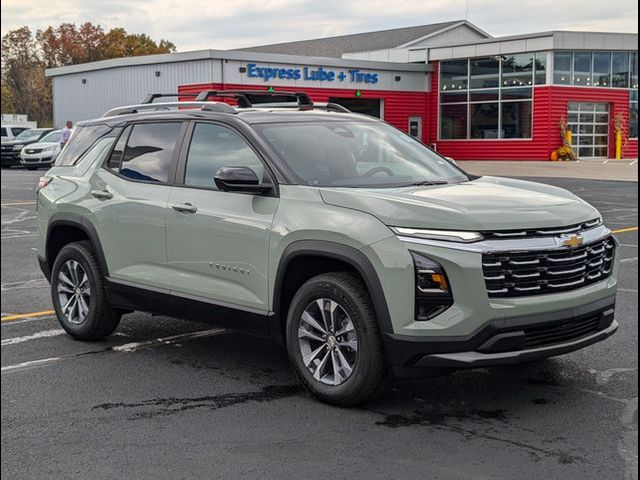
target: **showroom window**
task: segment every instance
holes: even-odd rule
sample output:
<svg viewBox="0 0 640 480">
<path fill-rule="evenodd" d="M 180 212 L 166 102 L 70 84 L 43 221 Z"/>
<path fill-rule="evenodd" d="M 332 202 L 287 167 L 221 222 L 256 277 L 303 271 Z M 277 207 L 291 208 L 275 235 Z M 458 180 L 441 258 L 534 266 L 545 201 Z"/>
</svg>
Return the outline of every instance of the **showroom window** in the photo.
<svg viewBox="0 0 640 480">
<path fill-rule="evenodd" d="M 637 88 L 637 52 L 579 51 L 556 51 L 553 55 L 553 84 L 595 87 Z"/>
<path fill-rule="evenodd" d="M 630 90 L 630 100 L 629 123 L 629 138 L 638 139 L 638 90 Z"/>
<path fill-rule="evenodd" d="M 439 138 L 456 140 L 467 139 L 531 139 L 533 84 L 546 84 L 547 52 L 541 52 L 459 60 L 440 62 L 440 127 Z"/>
<path fill-rule="evenodd" d="M 626 52 L 614 52 L 612 55 L 612 69 L 611 86 L 625 88 L 629 86 L 629 54 Z"/>
<path fill-rule="evenodd" d="M 560 84 L 569 85 L 571 84 L 572 58 L 572 52 L 554 52 L 554 69 L 553 67 L 554 75 L 554 84 Z"/>
</svg>

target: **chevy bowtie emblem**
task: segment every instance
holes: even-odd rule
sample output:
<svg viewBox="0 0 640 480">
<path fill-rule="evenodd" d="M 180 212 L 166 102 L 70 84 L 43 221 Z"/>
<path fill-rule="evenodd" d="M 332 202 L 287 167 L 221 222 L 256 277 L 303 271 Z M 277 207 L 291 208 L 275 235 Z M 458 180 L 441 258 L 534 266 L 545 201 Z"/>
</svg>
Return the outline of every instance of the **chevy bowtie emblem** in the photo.
<svg viewBox="0 0 640 480">
<path fill-rule="evenodd" d="M 560 238 L 562 238 L 562 245 L 571 248 L 576 248 L 583 245 L 584 240 L 582 236 L 580 235 L 564 235 Z"/>
</svg>

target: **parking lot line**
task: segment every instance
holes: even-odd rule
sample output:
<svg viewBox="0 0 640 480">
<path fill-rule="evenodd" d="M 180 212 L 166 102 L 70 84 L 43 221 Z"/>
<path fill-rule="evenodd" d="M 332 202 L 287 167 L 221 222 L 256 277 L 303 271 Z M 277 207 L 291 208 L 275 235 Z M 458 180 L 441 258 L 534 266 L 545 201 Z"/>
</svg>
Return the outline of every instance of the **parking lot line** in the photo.
<svg viewBox="0 0 640 480">
<path fill-rule="evenodd" d="M 47 311 L 31 312 L 32 313 L 15 314 L 3 316 L 0 320 L 2 322 L 17 320 L 29 318 L 48 316 L 52 315 L 56 312 L 53 310 L 45 310 Z"/>
<path fill-rule="evenodd" d="M 34 201 L 29 201 L 27 202 L 19 202 L 3 203 L 2 202 L 1 207 L 6 207 L 21 206 L 30 205 L 34 205 L 37 203 Z"/>
<path fill-rule="evenodd" d="M 633 227 L 629 227 L 612 230 L 612 233 L 616 234 L 634 231 L 638 231 L 639 226 L 635 226 Z"/>
</svg>

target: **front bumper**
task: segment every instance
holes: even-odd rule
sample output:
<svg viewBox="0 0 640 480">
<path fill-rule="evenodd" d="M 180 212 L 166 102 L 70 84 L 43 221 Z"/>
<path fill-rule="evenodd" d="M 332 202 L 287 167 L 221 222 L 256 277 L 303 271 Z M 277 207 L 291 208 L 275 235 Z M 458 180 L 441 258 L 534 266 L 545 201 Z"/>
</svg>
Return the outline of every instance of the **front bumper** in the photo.
<svg viewBox="0 0 640 480">
<path fill-rule="evenodd" d="M 20 164 L 20 156 L 18 151 L 1 151 L 0 161 L 3 166 L 14 166 Z"/>
<path fill-rule="evenodd" d="M 619 326 L 614 318 L 615 295 L 582 306 L 538 314 L 492 320 L 486 326 L 466 337 L 449 337 L 423 338 L 387 333 L 382 336 L 387 357 L 397 376 L 402 377 L 419 375 L 420 370 L 447 370 L 512 364 L 546 358 L 574 351 L 603 340 L 614 334 Z"/>
<path fill-rule="evenodd" d="M 54 161 L 56 156 L 55 152 L 42 152 L 35 154 L 26 154 L 22 153 L 20 156 L 20 164 L 25 166 L 32 165 L 36 166 L 41 165 L 51 165 Z"/>
</svg>

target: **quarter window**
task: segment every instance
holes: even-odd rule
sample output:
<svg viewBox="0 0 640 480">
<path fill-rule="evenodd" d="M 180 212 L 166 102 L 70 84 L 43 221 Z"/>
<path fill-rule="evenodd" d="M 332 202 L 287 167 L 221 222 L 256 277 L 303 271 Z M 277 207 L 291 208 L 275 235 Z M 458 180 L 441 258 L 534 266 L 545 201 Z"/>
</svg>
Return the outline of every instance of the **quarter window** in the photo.
<svg viewBox="0 0 640 480">
<path fill-rule="evenodd" d="M 262 179 L 264 175 L 264 167 L 260 159 L 243 138 L 228 128 L 216 124 L 200 123 L 195 126 L 187 158 L 184 184 L 188 186 L 211 188 L 215 190 L 214 176 L 221 167 L 233 166 L 237 167 L 242 166 L 251 168 L 256 174 L 258 178 Z"/>
<path fill-rule="evenodd" d="M 128 139 L 122 158 L 120 174 L 133 180 L 153 182 L 167 182 L 169 175 L 169 170 L 173 157 L 175 148 L 182 125 L 181 123 L 154 123 L 134 125 Z"/>
</svg>

